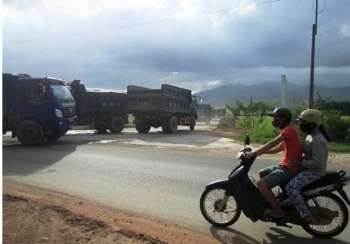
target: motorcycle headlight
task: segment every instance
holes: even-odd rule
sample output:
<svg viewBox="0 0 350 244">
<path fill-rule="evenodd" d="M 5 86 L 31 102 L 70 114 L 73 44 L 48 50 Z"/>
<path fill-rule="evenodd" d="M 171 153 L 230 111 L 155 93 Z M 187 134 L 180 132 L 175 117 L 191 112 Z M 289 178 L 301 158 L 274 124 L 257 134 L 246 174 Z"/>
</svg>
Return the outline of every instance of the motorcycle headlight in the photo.
<svg viewBox="0 0 350 244">
<path fill-rule="evenodd" d="M 55 109 L 55 113 L 57 117 L 63 117 L 63 114 L 61 110 L 57 109 Z"/>
</svg>

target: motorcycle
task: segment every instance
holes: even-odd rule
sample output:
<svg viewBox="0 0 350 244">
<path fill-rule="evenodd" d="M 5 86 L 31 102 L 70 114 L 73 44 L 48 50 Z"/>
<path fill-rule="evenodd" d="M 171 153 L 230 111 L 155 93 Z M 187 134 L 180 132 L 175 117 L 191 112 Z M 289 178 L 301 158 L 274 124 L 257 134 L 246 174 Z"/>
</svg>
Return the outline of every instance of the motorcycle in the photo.
<svg viewBox="0 0 350 244">
<path fill-rule="evenodd" d="M 227 179 L 216 181 L 207 185 L 200 199 L 200 209 L 203 216 L 208 222 L 217 227 L 226 227 L 235 223 L 239 218 L 243 210 L 244 215 L 254 222 L 259 221 L 270 222 L 274 223 L 278 226 L 293 228 L 288 223 L 301 226 L 307 232 L 315 237 L 330 238 L 340 234 L 346 227 L 349 220 L 349 213 L 344 201 L 350 206 L 350 202 L 346 192 L 342 189 L 345 185 L 350 184 L 350 176 L 346 175 L 346 171 L 328 171 L 325 176 L 306 186 L 302 190 L 302 195 L 307 204 L 314 221 L 310 223 L 305 223 L 300 217 L 298 212 L 285 192 L 285 184 L 279 186 L 279 191 L 275 194 L 278 202 L 285 214 L 283 218 L 277 219 L 270 219 L 266 218 L 273 209 L 258 189 L 253 178 L 247 175 L 256 157 L 248 158 L 244 157 L 245 152 L 252 151 L 249 145 L 249 136 L 247 135 L 245 141 L 245 146 L 236 156 L 241 160 L 236 167 L 232 170 Z M 333 192 L 338 192 L 341 198 L 337 195 Z"/>
</svg>

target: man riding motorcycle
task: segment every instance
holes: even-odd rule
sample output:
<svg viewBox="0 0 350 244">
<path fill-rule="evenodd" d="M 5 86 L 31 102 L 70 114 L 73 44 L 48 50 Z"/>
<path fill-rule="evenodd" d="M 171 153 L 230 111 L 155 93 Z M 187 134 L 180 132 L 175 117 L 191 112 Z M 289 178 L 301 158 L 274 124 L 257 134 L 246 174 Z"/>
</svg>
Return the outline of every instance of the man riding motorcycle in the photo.
<svg viewBox="0 0 350 244">
<path fill-rule="evenodd" d="M 278 219 L 283 217 L 285 213 L 281 209 L 271 189 L 290 180 L 300 172 L 300 165 L 293 165 L 289 162 L 294 159 L 301 160 L 302 152 L 301 140 L 297 131 L 290 123 L 292 115 L 289 109 L 285 108 L 276 108 L 273 112 L 269 114 L 273 118 L 272 123 L 273 126 L 281 130 L 280 134 L 274 139 L 259 148 L 253 152 L 247 152 L 245 156 L 248 158 L 255 156 L 259 156 L 263 154 L 273 154 L 283 152 L 282 157 L 278 165 L 268 167 L 259 171 L 260 180 L 257 183 L 258 188 L 262 194 L 271 205 L 273 207 L 273 211 L 265 218 L 270 219 Z"/>
</svg>

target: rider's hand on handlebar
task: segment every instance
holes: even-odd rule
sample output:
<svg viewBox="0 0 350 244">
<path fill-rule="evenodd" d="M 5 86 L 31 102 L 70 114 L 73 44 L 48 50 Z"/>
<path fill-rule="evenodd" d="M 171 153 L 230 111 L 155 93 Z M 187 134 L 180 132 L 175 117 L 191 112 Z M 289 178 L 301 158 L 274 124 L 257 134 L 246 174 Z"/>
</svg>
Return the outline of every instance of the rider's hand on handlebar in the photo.
<svg viewBox="0 0 350 244">
<path fill-rule="evenodd" d="M 244 157 L 248 159 L 256 156 L 257 155 L 253 152 L 245 152 Z"/>
</svg>

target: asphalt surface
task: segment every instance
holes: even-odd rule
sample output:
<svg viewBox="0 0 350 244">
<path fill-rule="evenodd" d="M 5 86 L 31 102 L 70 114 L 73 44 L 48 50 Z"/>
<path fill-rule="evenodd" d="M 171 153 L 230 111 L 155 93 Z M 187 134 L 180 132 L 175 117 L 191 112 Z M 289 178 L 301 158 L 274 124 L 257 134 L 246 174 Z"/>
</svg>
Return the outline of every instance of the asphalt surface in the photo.
<svg viewBox="0 0 350 244">
<path fill-rule="evenodd" d="M 94 200 L 106 205 L 144 216 L 160 219 L 196 230 L 208 234 L 232 239 L 232 243 L 277 243 L 289 241 L 301 241 L 305 243 L 311 243 L 310 235 L 296 225 L 292 229 L 278 228 L 272 224 L 260 222 L 254 223 L 242 215 L 236 224 L 227 229 L 223 230 L 211 227 L 201 215 L 199 208 L 199 198 L 206 184 L 226 177 L 237 161 L 233 156 L 242 146 L 231 140 L 219 137 L 214 137 L 199 131 L 193 133 L 185 129 L 174 135 L 165 135 L 155 130 L 149 134 L 141 135 L 129 128 L 124 133 L 116 135 L 111 134 L 97 135 L 91 131 L 71 131 L 55 143 L 47 143 L 38 147 L 24 147 L 18 144 L 15 139 L 11 139 L 7 136 L 3 136 L 3 180 L 11 179 L 63 192 L 83 198 Z M 277 159 L 260 157 L 256 162 L 249 173 L 256 178 L 258 170 L 268 165 L 277 163 Z M 326 243 L 347 243 L 350 239 L 350 229 L 349 225 L 344 232 L 332 240 L 322 240 Z M 221 151 L 225 154 L 208 154 L 207 150 Z M 330 169 L 339 169 L 338 165 L 330 165 Z M 349 167 L 340 166 L 349 172 Z M 349 187 L 345 189 L 350 197 Z M 232 157 L 226 154 L 232 151 Z"/>
</svg>

